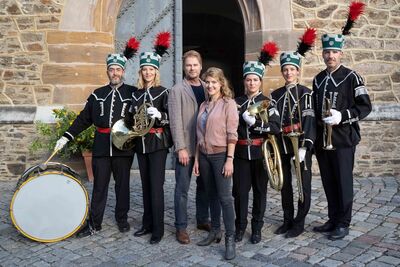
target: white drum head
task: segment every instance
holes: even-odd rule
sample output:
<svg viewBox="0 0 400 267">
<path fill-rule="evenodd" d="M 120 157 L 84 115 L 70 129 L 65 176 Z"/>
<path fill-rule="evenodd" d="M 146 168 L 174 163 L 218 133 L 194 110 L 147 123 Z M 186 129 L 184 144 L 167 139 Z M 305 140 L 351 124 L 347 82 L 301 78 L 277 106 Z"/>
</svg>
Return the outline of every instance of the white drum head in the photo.
<svg viewBox="0 0 400 267">
<path fill-rule="evenodd" d="M 84 222 L 86 218 L 88 210 L 88 197 L 87 193 L 78 180 L 63 173 L 62 172 L 45 172 L 36 177 L 29 179 L 24 183 L 20 187 L 15 193 L 12 200 L 10 209 L 11 213 L 11 219 L 18 230 L 24 235 L 34 240 L 44 242 L 55 242 L 67 238 L 76 232 Z"/>
</svg>

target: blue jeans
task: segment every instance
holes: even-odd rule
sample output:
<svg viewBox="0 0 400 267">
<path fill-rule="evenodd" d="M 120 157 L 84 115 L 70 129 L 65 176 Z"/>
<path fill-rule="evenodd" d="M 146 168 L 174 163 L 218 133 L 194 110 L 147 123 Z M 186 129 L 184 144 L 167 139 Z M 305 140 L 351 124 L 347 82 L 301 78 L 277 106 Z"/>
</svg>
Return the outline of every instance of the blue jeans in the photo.
<svg viewBox="0 0 400 267">
<path fill-rule="evenodd" d="M 226 161 L 226 153 L 209 154 L 207 155 L 200 152 L 199 161 L 199 167 L 200 173 L 205 181 L 206 187 L 210 201 L 211 225 L 213 231 L 219 231 L 221 227 L 220 223 L 221 211 L 222 210 L 223 219 L 225 228 L 226 235 L 230 236 L 234 234 L 235 230 L 234 219 L 235 221 L 234 202 L 232 192 L 232 177 L 227 178 L 226 179 L 222 173 L 223 167 Z"/>
<path fill-rule="evenodd" d="M 187 166 L 183 166 L 176 158 L 175 171 L 175 178 L 176 180 L 174 197 L 175 219 L 175 227 L 179 230 L 187 228 L 188 223 L 187 212 L 187 208 L 188 192 L 189 190 L 194 162 L 194 157 L 191 157 Z M 205 185 L 200 175 L 196 180 L 196 216 L 197 224 L 204 224 L 209 222 L 209 200 L 206 192 Z"/>
</svg>

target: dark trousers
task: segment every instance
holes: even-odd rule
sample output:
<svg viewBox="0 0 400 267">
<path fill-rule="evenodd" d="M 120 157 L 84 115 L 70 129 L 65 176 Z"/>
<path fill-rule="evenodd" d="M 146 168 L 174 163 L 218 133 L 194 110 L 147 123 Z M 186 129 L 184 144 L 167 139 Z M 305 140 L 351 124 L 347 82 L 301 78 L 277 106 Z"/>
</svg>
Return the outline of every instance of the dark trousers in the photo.
<svg viewBox="0 0 400 267">
<path fill-rule="evenodd" d="M 207 191 L 210 201 L 211 226 L 214 231 L 218 231 L 222 227 L 220 226 L 221 208 L 227 237 L 233 235 L 235 231 L 234 221 L 235 217 L 232 193 L 232 177 L 225 178 L 222 173 L 224 165 L 226 161 L 226 153 L 209 154 L 207 155 L 200 152 L 199 161 L 199 170 L 205 182 Z"/>
<path fill-rule="evenodd" d="M 293 154 L 281 154 L 283 177 L 284 177 L 283 186 L 281 192 L 282 207 L 284 214 L 284 223 L 293 223 L 295 227 L 304 228 L 305 217 L 308 213 L 310 208 L 311 198 L 311 164 L 312 166 L 311 157 L 312 156 L 311 152 L 307 151 L 305 157 L 305 159 L 307 170 L 304 169 L 304 161 L 300 164 L 302 179 L 302 186 L 304 197 L 304 201 L 302 202 L 298 199 L 298 209 L 296 217 L 294 219 L 294 210 L 292 178 L 291 164 L 292 160 Z"/>
<path fill-rule="evenodd" d="M 128 217 L 127 214 L 130 206 L 130 171 L 133 159 L 133 157 L 93 157 L 92 164 L 94 176 L 94 182 L 92 194 L 90 214 L 90 224 L 96 228 L 99 228 L 102 223 L 107 199 L 109 182 L 112 172 L 115 182 L 115 191 L 116 197 L 115 216 L 116 222 L 122 222 L 126 221 Z"/>
<path fill-rule="evenodd" d="M 178 159 L 176 159 L 175 170 L 175 178 L 176 182 L 175 186 L 174 197 L 175 223 L 176 229 L 186 229 L 188 224 L 187 211 L 187 207 L 188 193 L 190 185 L 192 174 L 194 162 L 194 158 L 192 156 L 189 161 L 188 165 L 185 166 L 180 163 Z M 209 202 L 204 183 L 201 176 L 198 176 L 196 179 L 197 188 L 196 186 L 196 216 L 197 224 L 204 224 L 209 222 Z"/>
<path fill-rule="evenodd" d="M 152 236 L 156 238 L 161 238 L 164 233 L 164 192 L 163 187 L 165 179 L 165 167 L 168 150 L 165 149 L 145 154 L 137 153 L 139 169 L 142 183 L 143 198 L 144 214 L 143 212 L 142 224 L 143 228 L 148 229 L 152 231 Z"/>
<path fill-rule="evenodd" d="M 253 192 L 253 202 L 251 226 L 252 226 L 252 231 L 260 231 L 264 223 L 263 219 L 266 207 L 266 198 L 268 177 L 263 165 L 263 159 L 251 160 L 236 158 L 234 160 L 233 189 L 233 193 L 236 217 L 235 222 L 236 230 L 245 230 L 247 226 L 248 205 L 250 188 L 252 188 Z"/>
<path fill-rule="evenodd" d="M 338 148 L 330 151 L 319 149 L 316 151 L 316 155 L 319 166 L 322 181 L 328 204 L 328 213 L 329 221 L 340 227 L 347 227 L 350 225 L 352 213 L 353 195 L 353 178 L 354 156 L 356 148 L 354 145 L 354 147 L 344 148 Z"/>
</svg>

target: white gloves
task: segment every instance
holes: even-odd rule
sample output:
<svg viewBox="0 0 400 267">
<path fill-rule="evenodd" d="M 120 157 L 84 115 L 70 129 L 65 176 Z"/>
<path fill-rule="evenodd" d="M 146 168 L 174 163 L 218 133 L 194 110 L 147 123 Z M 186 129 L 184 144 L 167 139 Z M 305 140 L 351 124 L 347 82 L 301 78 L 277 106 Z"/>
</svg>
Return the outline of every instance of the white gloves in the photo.
<svg viewBox="0 0 400 267">
<path fill-rule="evenodd" d="M 304 161 L 306 153 L 306 148 L 302 147 L 300 148 L 299 149 L 299 161 L 302 162 Z"/>
<path fill-rule="evenodd" d="M 336 125 L 340 123 L 342 118 L 341 112 L 338 111 L 334 109 L 330 109 L 330 111 L 332 115 L 323 119 L 323 121 L 327 124 L 332 125 Z"/>
<path fill-rule="evenodd" d="M 242 117 L 249 126 L 251 126 L 255 124 L 256 120 L 255 116 L 251 116 L 247 110 L 242 114 Z"/>
<path fill-rule="evenodd" d="M 300 147 L 298 151 L 299 157 L 299 159 L 300 163 L 304 161 L 306 153 L 306 148 L 304 147 Z M 293 157 L 292 160 L 295 160 L 295 157 Z"/>
<path fill-rule="evenodd" d="M 56 143 L 54 150 L 57 151 L 62 149 L 69 141 L 66 137 L 62 136 Z"/>
<path fill-rule="evenodd" d="M 153 119 L 157 118 L 160 119 L 161 119 L 161 114 L 158 110 L 158 109 L 154 107 L 150 107 L 148 108 L 147 109 L 147 114 Z"/>
</svg>

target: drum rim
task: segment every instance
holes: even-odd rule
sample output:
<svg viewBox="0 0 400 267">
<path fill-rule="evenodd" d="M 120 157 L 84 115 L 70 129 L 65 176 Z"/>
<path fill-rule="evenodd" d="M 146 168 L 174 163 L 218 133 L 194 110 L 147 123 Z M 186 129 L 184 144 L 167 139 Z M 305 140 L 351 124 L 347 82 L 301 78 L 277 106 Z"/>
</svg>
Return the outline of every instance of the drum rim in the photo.
<svg viewBox="0 0 400 267">
<path fill-rule="evenodd" d="M 11 220 L 13 224 L 21 234 L 30 239 L 35 241 L 47 243 L 56 242 L 63 240 L 68 238 L 77 232 L 84 224 L 87 218 L 89 210 L 89 199 L 88 194 L 86 189 L 80 181 L 76 178 L 69 174 L 67 174 L 61 171 L 45 171 L 29 178 L 20 185 L 16 190 L 13 195 L 10 205 L 10 214 Z M 24 185 L 37 178 L 44 175 L 48 175 L 49 174 L 61 174 L 66 176 L 74 180 L 83 190 L 85 195 L 86 203 L 85 214 L 80 224 L 72 231 L 66 235 L 59 238 L 53 239 L 43 239 L 32 236 L 27 233 L 19 227 L 15 219 L 13 209 L 14 202 L 17 194 Z"/>
</svg>

